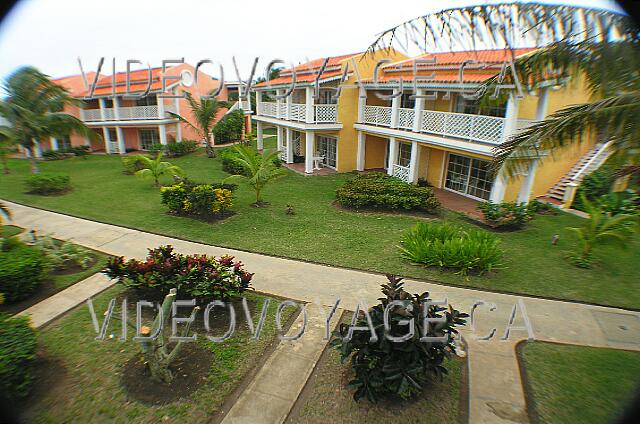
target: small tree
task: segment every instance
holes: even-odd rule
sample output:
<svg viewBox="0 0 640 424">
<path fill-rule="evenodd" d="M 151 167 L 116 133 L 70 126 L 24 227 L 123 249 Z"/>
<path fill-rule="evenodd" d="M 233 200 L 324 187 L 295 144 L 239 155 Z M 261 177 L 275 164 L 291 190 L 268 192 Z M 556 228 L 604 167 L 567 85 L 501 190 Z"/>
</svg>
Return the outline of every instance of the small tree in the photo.
<svg viewBox="0 0 640 424">
<path fill-rule="evenodd" d="M 244 169 L 243 175 L 233 175 L 227 179 L 242 179 L 246 180 L 256 193 L 256 200 L 255 205 L 260 206 L 264 205 L 262 198 L 262 192 L 266 185 L 282 176 L 286 175 L 286 170 L 277 165 L 277 151 L 266 151 L 262 154 L 252 147 L 243 145 L 234 147 L 238 157 L 234 159 L 238 165 Z"/>
<path fill-rule="evenodd" d="M 142 349 L 146 364 L 151 374 L 152 379 L 160 382 L 171 383 L 174 377 L 169 367 L 179 354 L 183 345 L 183 341 L 178 341 L 172 349 L 168 349 L 168 344 L 165 338 L 163 330 L 168 326 L 171 317 L 172 305 L 177 295 L 177 291 L 174 287 L 165 297 L 161 307 L 162 313 L 157 314 L 151 328 L 143 326 L 140 331 L 142 337 L 154 337 L 141 343 Z M 191 326 L 200 307 L 195 306 L 190 316 L 189 320 L 185 325 L 180 337 L 187 337 Z"/>
<path fill-rule="evenodd" d="M 630 240 L 631 236 L 637 231 L 638 215 L 633 215 L 621 214 L 612 216 L 593 204 L 582 195 L 582 202 L 586 210 L 590 216 L 581 227 L 569 227 L 568 229 L 572 231 L 577 235 L 580 246 L 580 250 L 578 254 L 570 256 L 570 260 L 574 265 L 585 268 L 591 267 L 593 249 L 603 243 L 611 242 L 625 248 Z"/>
<path fill-rule="evenodd" d="M 8 126 L 2 125 L 0 128 L 0 159 L 2 162 L 3 170 L 4 174 L 10 174 L 10 170 L 8 166 L 8 156 L 12 149 L 18 142 L 18 138 L 12 128 Z"/>
<path fill-rule="evenodd" d="M 165 175 L 180 176 L 184 176 L 185 174 L 181 168 L 168 162 L 161 161 L 163 155 L 160 151 L 154 160 L 140 154 L 138 157 L 144 168 L 136 172 L 135 175 L 144 179 L 153 179 L 156 187 L 159 186 L 159 178 Z"/>
</svg>

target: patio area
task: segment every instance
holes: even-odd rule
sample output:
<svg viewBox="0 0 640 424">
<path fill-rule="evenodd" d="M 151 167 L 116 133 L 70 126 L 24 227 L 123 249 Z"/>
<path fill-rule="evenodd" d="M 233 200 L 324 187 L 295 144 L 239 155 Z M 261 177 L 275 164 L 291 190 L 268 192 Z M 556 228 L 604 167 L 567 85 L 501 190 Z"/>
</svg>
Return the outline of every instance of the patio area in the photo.
<svg viewBox="0 0 640 424">
<path fill-rule="evenodd" d="M 466 214 L 474 218 L 481 219 L 483 215 L 477 209 L 477 207 L 480 202 L 471 198 L 457 194 L 451 191 L 437 188 L 432 188 L 435 194 L 440 201 L 443 207 L 450 210 Z"/>
<path fill-rule="evenodd" d="M 305 163 L 290 163 L 292 164 L 283 163 L 284 166 L 293 171 L 300 174 L 305 175 L 322 176 L 334 174 L 337 172 L 335 170 L 327 167 L 323 167 L 319 169 L 314 169 L 313 174 L 305 174 Z"/>
</svg>

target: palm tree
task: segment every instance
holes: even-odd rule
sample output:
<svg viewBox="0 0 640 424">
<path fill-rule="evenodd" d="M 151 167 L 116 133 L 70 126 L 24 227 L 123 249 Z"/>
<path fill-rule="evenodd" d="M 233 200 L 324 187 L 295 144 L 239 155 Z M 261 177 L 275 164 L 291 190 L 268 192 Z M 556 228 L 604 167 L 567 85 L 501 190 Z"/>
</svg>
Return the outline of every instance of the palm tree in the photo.
<svg viewBox="0 0 640 424">
<path fill-rule="evenodd" d="M 197 101 L 190 92 L 186 92 L 185 97 L 195 120 L 193 124 L 184 117 L 172 112 L 167 112 L 171 117 L 178 119 L 194 129 L 205 143 L 208 157 L 214 157 L 215 154 L 211 145 L 210 140 L 211 132 L 217 116 L 218 111 L 222 108 L 228 108 L 229 106 L 227 102 L 216 100 L 218 99 L 209 99 L 201 98 Z"/>
<path fill-rule="evenodd" d="M 595 247 L 603 243 L 612 242 L 622 247 L 626 247 L 632 235 L 636 232 L 639 216 L 622 214 L 612 216 L 590 202 L 582 195 L 582 200 L 586 210 L 590 217 L 581 227 L 573 227 L 567 228 L 577 235 L 581 248 L 579 255 L 572 257 L 573 264 L 583 267 L 589 267 L 591 262 L 592 252 Z"/>
<path fill-rule="evenodd" d="M 262 155 L 255 149 L 245 145 L 239 145 L 234 148 L 238 156 L 234 159 L 237 164 L 243 168 L 243 175 L 233 175 L 227 179 L 241 179 L 246 180 L 256 193 L 256 199 L 255 206 L 259 207 L 264 205 L 261 195 L 265 186 L 276 179 L 286 175 L 286 170 L 278 166 L 277 151 L 265 151 Z"/>
<path fill-rule="evenodd" d="M 11 151 L 13 146 L 19 142 L 17 136 L 11 127 L 4 125 L 0 125 L 0 159 L 2 162 L 3 170 L 4 174 L 10 174 L 10 170 L 8 166 L 8 156 Z"/>
<path fill-rule="evenodd" d="M 514 60 L 515 73 L 525 89 L 535 89 L 536 84 L 546 80 L 584 77 L 592 96 L 591 102 L 567 107 L 513 136 L 495 149 L 494 170 L 503 167 L 508 175 L 517 174 L 533 160 L 542 159 L 542 153 L 587 139 L 584 134 L 602 134 L 613 141 L 613 150 L 627 162 L 636 163 L 640 152 L 640 125 L 637 119 L 640 108 L 640 32 L 631 17 L 610 11 L 586 8 L 528 3 L 476 6 L 450 9 L 416 18 L 383 32 L 368 49 L 372 52 L 378 48 L 391 46 L 405 40 L 423 50 L 450 48 L 506 48 L 521 47 L 525 45 L 545 47 Z M 482 89 L 485 93 L 481 101 L 488 102 L 495 91 L 498 76 L 488 80 Z M 503 83 L 515 83 L 514 78 L 508 72 Z"/>
<path fill-rule="evenodd" d="M 181 168 L 168 162 L 161 161 L 163 155 L 160 151 L 154 160 L 143 155 L 138 155 L 139 160 L 143 163 L 144 168 L 135 173 L 136 176 L 143 179 L 153 179 L 155 187 L 159 187 L 159 178 L 165 175 L 180 176 L 184 176 L 185 174 Z"/>
<path fill-rule="evenodd" d="M 31 165 L 32 173 L 38 173 L 38 167 L 35 158 L 35 144 L 49 137 L 61 137 L 76 133 L 94 140 L 100 139 L 99 135 L 84 125 L 78 118 L 63 112 L 64 105 L 79 104 L 79 100 L 72 98 L 64 88 L 50 81 L 49 77 L 32 67 L 23 67 L 18 70 L 8 77 L 3 87 L 7 97 L 0 102 L 0 115 L 6 118 L 24 148 L 31 151 Z"/>
</svg>

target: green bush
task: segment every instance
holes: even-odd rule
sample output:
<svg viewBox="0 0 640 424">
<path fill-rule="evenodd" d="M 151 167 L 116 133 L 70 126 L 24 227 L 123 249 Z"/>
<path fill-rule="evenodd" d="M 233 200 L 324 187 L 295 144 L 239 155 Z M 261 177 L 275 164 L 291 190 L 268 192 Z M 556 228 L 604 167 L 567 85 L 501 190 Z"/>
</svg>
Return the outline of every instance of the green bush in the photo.
<svg viewBox="0 0 640 424">
<path fill-rule="evenodd" d="M 26 245 L 22 242 L 14 244 L 10 250 L 0 253 L 0 293 L 3 293 L 7 302 L 14 302 L 29 297 L 38 287 L 42 281 L 45 275 L 48 263 L 44 255 L 37 249 Z"/>
<path fill-rule="evenodd" d="M 237 150 L 233 148 L 226 148 L 220 152 L 219 156 L 218 156 L 221 162 L 223 171 L 224 171 L 232 175 L 243 175 L 247 176 L 247 173 L 244 167 L 237 160 L 239 154 Z M 273 163 L 278 167 L 282 167 L 282 162 L 279 157 L 275 156 L 273 159 Z"/>
<path fill-rule="evenodd" d="M 63 193 L 71 189 L 70 177 L 66 175 L 36 174 L 28 177 L 26 183 L 27 193 L 44 195 L 57 194 Z"/>
<path fill-rule="evenodd" d="M 356 209 L 367 208 L 389 210 L 415 210 L 433 213 L 440 207 L 440 203 L 431 188 L 411 185 L 399 179 L 380 172 L 371 172 L 362 174 L 347 182 L 336 190 L 336 199 L 341 206 Z"/>
<path fill-rule="evenodd" d="M 66 241 L 53 239 L 50 235 L 38 236 L 34 247 L 40 249 L 53 269 L 57 271 L 61 271 L 73 266 L 78 266 L 83 269 L 87 269 L 93 261 L 94 257 L 88 249 L 82 247 Z"/>
<path fill-rule="evenodd" d="M 5 398 L 12 399 L 27 396 L 33 379 L 30 367 L 30 363 L 34 360 L 37 346 L 36 331 L 30 326 L 28 317 L 12 316 L 0 312 L 0 390 Z"/>
<path fill-rule="evenodd" d="M 387 275 L 388 283 L 382 286 L 383 298 L 379 299 L 381 303 L 368 310 L 377 340 L 371 340 L 371 331 L 354 331 L 351 339 L 347 341 L 350 324 L 341 324 L 331 343 L 341 354 L 342 361 L 349 359 L 356 378 L 349 382 L 348 387 L 355 390 L 353 397 L 356 401 L 364 397 L 373 403 L 383 397 L 407 399 L 416 397 L 428 387 L 431 376 L 442 378 L 448 371 L 443 365 L 445 360 L 455 353 L 454 335 L 459 332 L 454 327 L 465 324 L 467 315 L 456 310 L 452 306 L 447 307 L 430 304 L 429 293 L 412 295 L 404 290 L 402 280 L 391 275 Z M 363 314 L 354 315 L 351 325 L 367 328 L 368 323 Z M 441 318 L 445 321 L 427 327 L 423 325 L 425 317 L 434 318 Z M 430 340 L 420 341 L 423 336 L 446 338 L 438 341 Z M 386 326 L 384 317 L 386 308 L 390 308 Z M 401 304 L 393 306 L 392 301 Z M 391 341 L 388 336 L 397 338 Z"/>
<path fill-rule="evenodd" d="M 135 155 L 133 156 L 129 156 L 122 158 L 122 162 L 124 169 L 124 173 L 128 175 L 132 175 L 141 170 L 145 168 L 146 162 L 142 158 L 143 155 Z"/>
<path fill-rule="evenodd" d="M 150 249 L 147 259 L 143 261 L 132 259 L 125 262 L 124 257 L 118 257 L 111 260 L 103 272 L 110 278 L 129 288 L 161 297 L 167 294 L 171 288 L 175 288 L 182 294 L 202 301 L 215 299 L 224 300 L 240 294 L 249 288 L 253 274 L 246 271 L 241 262 L 234 261 L 234 256 L 224 256 L 217 258 L 204 255 L 183 255 L 174 252 L 172 246 L 162 246 L 155 249 Z"/>
<path fill-rule="evenodd" d="M 161 188 L 161 203 L 168 207 L 170 212 L 175 214 L 194 215 L 202 217 L 215 216 L 221 215 L 233 205 L 233 191 L 238 187 L 234 184 L 217 183 L 211 184 L 198 184 L 186 179 L 185 179 L 171 186 L 166 186 Z"/>
<path fill-rule="evenodd" d="M 72 154 L 76 156 L 85 156 L 91 153 L 90 147 L 85 145 L 82 145 L 78 146 L 71 147 L 64 149 L 60 149 L 60 152 Z"/>
<path fill-rule="evenodd" d="M 244 115 L 242 110 L 237 109 L 223 116 L 216 124 L 213 129 L 215 144 L 223 144 L 239 140 L 241 139 L 242 131 L 244 124 Z"/>
<path fill-rule="evenodd" d="M 485 222 L 490 226 L 496 228 L 523 228 L 533 217 L 534 211 L 542 208 L 537 204 L 530 206 L 530 204 L 512 202 L 494 203 L 489 201 L 480 203 L 477 207 L 483 214 Z"/>
<path fill-rule="evenodd" d="M 168 143 L 164 148 L 165 154 L 169 157 L 179 157 L 196 151 L 198 146 L 198 142 L 194 140 L 183 140 L 182 142 L 178 142 Z"/>
<path fill-rule="evenodd" d="M 60 160 L 69 158 L 73 156 L 73 154 L 67 153 L 63 153 L 62 151 L 50 150 L 42 152 L 42 157 L 46 160 Z"/>
<path fill-rule="evenodd" d="M 573 202 L 571 207 L 578 210 L 585 211 L 586 209 L 582 200 L 583 196 L 589 201 L 597 201 L 600 197 L 609 193 L 615 180 L 613 174 L 615 170 L 613 166 L 606 164 L 592 172 L 585 177 L 578 188 Z"/>
<path fill-rule="evenodd" d="M 420 222 L 402 237 L 400 249 L 402 257 L 412 262 L 432 266 L 458 270 L 462 275 L 474 270 L 480 273 L 491 271 L 499 266 L 502 256 L 499 239 L 494 235 L 486 231 L 474 229 L 468 229 L 448 223 L 428 223 Z"/>
</svg>

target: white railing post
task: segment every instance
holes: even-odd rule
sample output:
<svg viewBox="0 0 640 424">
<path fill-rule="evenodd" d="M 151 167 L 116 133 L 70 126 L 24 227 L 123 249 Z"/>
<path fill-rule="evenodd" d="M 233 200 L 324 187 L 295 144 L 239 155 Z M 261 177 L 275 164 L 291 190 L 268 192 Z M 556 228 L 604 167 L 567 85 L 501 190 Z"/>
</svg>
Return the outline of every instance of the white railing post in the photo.
<svg viewBox="0 0 640 424">
<path fill-rule="evenodd" d="M 314 110 L 313 87 L 306 87 L 305 90 L 305 123 L 314 123 L 314 114 L 315 110 Z"/>
<path fill-rule="evenodd" d="M 411 151 L 411 155 L 409 167 L 409 183 L 416 183 L 418 178 L 418 173 L 420 150 L 419 145 L 417 141 L 412 141 Z"/>
<path fill-rule="evenodd" d="M 397 147 L 397 142 L 395 137 L 390 137 L 389 140 L 389 147 L 388 158 L 387 171 L 388 175 L 393 175 L 393 168 L 396 163 L 397 157 L 397 151 L 398 151 Z"/>
<path fill-rule="evenodd" d="M 285 98 L 286 114 L 285 120 L 291 120 L 292 103 L 292 99 L 293 93 L 290 94 L 290 95 Z"/>
<path fill-rule="evenodd" d="M 364 132 L 358 130 L 357 160 L 356 167 L 357 171 L 364 171 L 365 167 L 365 156 L 366 140 L 366 136 Z"/>
<path fill-rule="evenodd" d="M 399 109 L 401 98 L 401 96 L 397 96 L 392 99 L 391 111 L 390 128 L 397 128 L 398 126 Z"/>
<path fill-rule="evenodd" d="M 315 137 L 313 131 L 305 131 L 305 173 L 309 174 L 313 174 L 313 158 L 315 154 Z"/>
<path fill-rule="evenodd" d="M 158 116 L 160 119 L 164 119 L 165 117 L 164 99 L 159 96 L 159 94 L 156 94 L 157 100 L 158 112 Z"/>
<path fill-rule="evenodd" d="M 294 159 L 293 145 L 292 136 L 292 131 L 289 127 L 285 129 L 286 135 L 286 163 L 290 164 L 293 163 Z"/>
<path fill-rule="evenodd" d="M 367 98 L 366 89 L 362 87 L 359 87 L 358 94 L 358 122 L 363 123 L 365 122 L 365 112 L 366 102 Z"/>
<path fill-rule="evenodd" d="M 105 103 L 104 98 L 99 98 L 98 101 L 99 105 L 100 115 L 101 121 L 105 121 Z"/>
<path fill-rule="evenodd" d="M 421 130 L 422 112 L 424 108 L 424 101 L 425 99 L 420 96 L 424 96 L 425 90 L 419 89 L 416 93 L 415 103 L 414 108 L 414 113 L 413 132 L 420 132 Z"/>
<path fill-rule="evenodd" d="M 113 117 L 115 121 L 121 120 L 120 119 L 120 109 L 119 100 L 117 96 L 114 96 L 113 101 Z"/>
<path fill-rule="evenodd" d="M 281 98 L 276 97 L 276 118 L 280 119 L 282 118 L 281 114 L 281 110 L 282 100 Z M 276 90 L 276 96 L 282 95 L 282 90 Z"/>
</svg>

